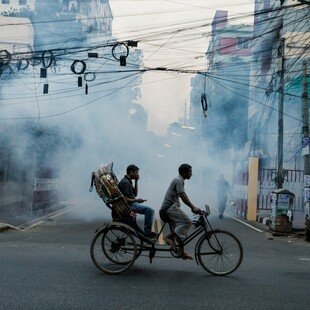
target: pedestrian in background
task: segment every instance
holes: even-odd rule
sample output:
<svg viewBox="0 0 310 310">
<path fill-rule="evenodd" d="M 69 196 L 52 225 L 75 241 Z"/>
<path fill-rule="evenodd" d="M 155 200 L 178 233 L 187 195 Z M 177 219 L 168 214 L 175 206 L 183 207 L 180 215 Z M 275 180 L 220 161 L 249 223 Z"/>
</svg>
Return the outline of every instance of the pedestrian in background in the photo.
<svg viewBox="0 0 310 310">
<path fill-rule="evenodd" d="M 228 197 L 228 193 L 230 193 L 230 189 L 228 181 L 224 179 L 224 174 L 220 174 L 220 177 L 218 181 L 217 182 L 217 190 L 218 204 L 219 218 L 222 219 L 226 206 Z"/>
</svg>

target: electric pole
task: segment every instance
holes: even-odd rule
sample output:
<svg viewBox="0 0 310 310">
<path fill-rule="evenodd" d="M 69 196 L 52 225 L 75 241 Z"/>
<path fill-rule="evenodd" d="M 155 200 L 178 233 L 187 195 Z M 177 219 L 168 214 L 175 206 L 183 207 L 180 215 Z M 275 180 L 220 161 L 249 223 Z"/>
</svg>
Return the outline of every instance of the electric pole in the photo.
<svg viewBox="0 0 310 310">
<path fill-rule="evenodd" d="M 281 63 L 280 76 L 279 96 L 278 109 L 278 166 L 276 180 L 276 184 L 278 189 L 282 188 L 284 180 L 283 163 L 283 115 L 284 93 L 284 81 L 285 59 L 284 55 L 285 45 L 285 40 L 286 39 L 282 38 L 280 43 L 279 50 L 279 55 Z"/>
<path fill-rule="evenodd" d="M 303 121 L 302 132 L 303 138 L 309 138 L 309 126 L 308 122 L 309 122 L 308 108 L 309 110 L 308 103 L 307 81 L 307 62 L 303 60 L 302 67 L 303 76 L 302 83 L 302 123 Z M 304 174 L 306 175 L 310 175 L 309 154 L 309 152 L 303 156 L 304 160 Z"/>
<path fill-rule="evenodd" d="M 305 144 L 305 153 L 303 154 L 304 164 L 304 201 L 306 221 L 305 224 L 306 240 L 310 242 L 310 202 L 309 198 L 310 184 L 310 176 L 309 153 L 309 115 L 308 96 L 307 65 L 307 61 L 304 60 L 302 64 L 302 71 L 303 75 L 302 84 L 302 120 L 303 124 L 302 128 L 303 144 Z"/>
<path fill-rule="evenodd" d="M 184 125 L 187 126 L 187 101 L 185 101 L 184 108 Z"/>
</svg>

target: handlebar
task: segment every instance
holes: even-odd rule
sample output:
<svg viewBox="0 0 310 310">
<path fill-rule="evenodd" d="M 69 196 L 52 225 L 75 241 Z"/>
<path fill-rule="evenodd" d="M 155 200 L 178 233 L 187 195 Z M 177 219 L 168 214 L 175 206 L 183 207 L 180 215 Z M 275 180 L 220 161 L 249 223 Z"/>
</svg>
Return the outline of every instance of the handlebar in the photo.
<svg viewBox="0 0 310 310">
<path fill-rule="evenodd" d="M 205 204 L 205 210 L 207 211 L 203 211 L 207 213 L 207 216 L 210 215 L 211 212 L 210 209 L 209 205 Z"/>
<path fill-rule="evenodd" d="M 206 216 L 210 215 L 211 211 L 210 213 L 210 209 L 209 205 L 205 205 L 205 210 L 202 210 L 202 208 L 200 213 L 199 211 L 199 215 L 202 215 Z"/>
</svg>

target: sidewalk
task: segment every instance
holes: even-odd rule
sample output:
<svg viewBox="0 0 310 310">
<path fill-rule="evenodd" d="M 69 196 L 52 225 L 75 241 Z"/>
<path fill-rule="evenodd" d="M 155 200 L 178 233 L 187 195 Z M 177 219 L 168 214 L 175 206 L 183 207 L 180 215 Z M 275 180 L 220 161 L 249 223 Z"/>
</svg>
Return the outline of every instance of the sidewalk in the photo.
<svg viewBox="0 0 310 310">
<path fill-rule="evenodd" d="M 297 211 L 295 214 L 295 218 L 293 224 L 292 232 L 288 233 L 284 233 L 276 232 L 268 228 L 272 221 L 271 221 L 269 217 L 269 214 L 266 212 L 265 214 L 261 214 L 256 216 L 256 221 L 249 221 L 245 219 L 241 219 L 246 223 L 247 223 L 256 228 L 268 233 L 273 237 L 285 237 L 301 239 L 305 239 L 304 221 L 303 214 L 304 213 L 297 214 Z M 235 213 L 230 210 L 228 213 L 230 216 L 235 217 L 240 219 L 240 217 Z"/>
<path fill-rule="evenodd" d="M 7 218 L 8 222 L 10 222 L 11 223 L 6 223 L 0 222 L 0 233 L 5 231 L 9 229 L 21 230 L 21 231 L 27 227 L 28 226 L 32 224 L 50 217 L 61 212 L 66 209 L 72 207 L 72 201 L 62 201 L 58 203 L 49 207 L 48 209 L 40 210 L 35 214 L 23 214 L 19 216 L 16 215 L 10 219 L 11 218 Z"/>
<path fill-rule="evenodd" d="M 274 237 L 287 237 L 292 238 L 305 239 L 305 233 L 304 229 L 295 228 L 294 227 L 290 233 L 286 233 L 276 232 L 272 230 L 269 229 L 269 225 L 271 224 L 271 220 L 267 217 L 261 216 L 257 216 L 257 218 L 256 222 L 251 222 L 251 225 L 264 231 L 269 233 Z"/>
</svg>

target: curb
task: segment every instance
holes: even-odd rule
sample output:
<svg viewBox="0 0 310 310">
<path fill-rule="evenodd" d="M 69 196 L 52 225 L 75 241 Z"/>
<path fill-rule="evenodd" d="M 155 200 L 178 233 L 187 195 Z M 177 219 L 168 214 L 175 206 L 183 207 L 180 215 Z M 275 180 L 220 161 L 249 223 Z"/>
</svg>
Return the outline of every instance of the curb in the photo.
<svg viewBox="0 0 310 310">
<path fill-rule="evenodd" d="M 19 225 L 20 226 L 14 226 L 10 224 L 4 223 L 0 223 L 0 233 L 5 231 L 9 229 L 13 229 L 21 231 L 23 231 L 28 228 L 32 226 L 34 226 L 39 223 L 46 220 L 46 219 L 55 217 L 63 213 L 71 210 L 77 207 L 70 205 L 67 206 L 65 206 L 62 208 L 53 212 L 48 213 L 42 216 L 36 218 L 32 220 Z"/>
<path fill-rule="evenodd" d="M 256 217 L 256 221 L 260 223 L 269 227 L 269 226 L 272 222 L 268 217 L 258 216 Z"/>
<path fill-rule="evenodd" d="M 3 232 L 9 229 L 9 226 L 8 225 L 4 223 L 0 223 L 0 232 Z"/>
<path fill-rule="evenodd" d="M 4 223 L 0 223 L 0 232 L 3 232 L 9 229 L 13 229 L 21 231 L 23 230 L 18 227 L 8 224 Z"/>
<path fill-rule="evenodd" d="M 268 227 L 270 226 L 272 222 L 269 217 L 257 216 L 257 222 L 266 226 L 266 229 L 264 226 L 265 231 L 269 233 L 274 237 L 301 237 L 305 235 L 305 234 L 303 231 L 301 232 L 297 230 L 292 229 L 292 231 L 290 232 L 280 232 L 272 230 Z"/>
<path fill-rule="evenodd" d="M 73 209 L 77 208 L 77 206 L 67 205 L 69 206 L 64 206 L 62 209 L 51 212 L 44 215 L 36 218 L 30 221 L 24 223 L 18 226 L 19 231 L 20 230 L 24 230 L 28 228 L 36 225 L 42 222 L 42 221 L 46 221 L 48 219 L 53 218 L 57 216 L 67 212 Z"/>
</svg>

